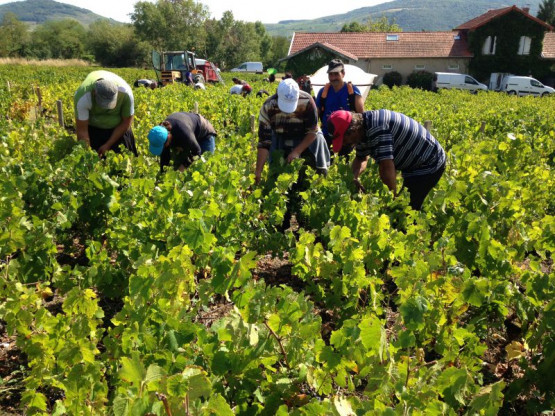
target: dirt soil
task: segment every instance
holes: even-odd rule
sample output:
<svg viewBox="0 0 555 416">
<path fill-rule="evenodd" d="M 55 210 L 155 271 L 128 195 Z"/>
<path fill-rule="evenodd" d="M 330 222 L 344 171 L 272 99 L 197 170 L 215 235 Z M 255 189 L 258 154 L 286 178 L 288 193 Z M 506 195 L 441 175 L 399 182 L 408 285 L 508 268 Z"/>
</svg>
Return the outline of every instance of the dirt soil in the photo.
<svg viewBox="0 0 555 416">
<path fill-rule="evenodd" d="M 5 322 L 0 321 L 0 414 L 4 416 L 19 415 L 24 414 L 18 409 L 21 398 L 21 395 L 24 389 L 23 384 L 24 373 L 27 362 L 25 355 L 18 349 L 15 343 L 15 337 L 7 336 Z"/>
</svg>

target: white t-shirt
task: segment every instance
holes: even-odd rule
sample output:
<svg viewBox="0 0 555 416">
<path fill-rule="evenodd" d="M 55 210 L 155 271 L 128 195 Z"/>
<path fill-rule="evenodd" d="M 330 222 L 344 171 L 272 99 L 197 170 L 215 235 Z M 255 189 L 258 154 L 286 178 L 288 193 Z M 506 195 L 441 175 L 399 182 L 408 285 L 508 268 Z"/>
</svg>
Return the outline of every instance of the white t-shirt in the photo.
<svg viewBox="0 0 555 416">
<path fill-rule="evenodd" d="M 230 94 L 241 94 L 243 86 L 238 84 L 234 85 L 233 85 L 230 90 Z"/>
</svg>

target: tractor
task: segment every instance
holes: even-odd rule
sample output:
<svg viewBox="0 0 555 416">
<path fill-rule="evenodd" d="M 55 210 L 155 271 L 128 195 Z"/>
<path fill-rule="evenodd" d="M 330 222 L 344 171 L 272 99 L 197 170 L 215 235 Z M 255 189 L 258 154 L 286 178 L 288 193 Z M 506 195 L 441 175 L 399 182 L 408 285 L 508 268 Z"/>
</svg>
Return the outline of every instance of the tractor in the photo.
<svg viewBox="0 0 555 416">
<path fill-rule="evenodd" d="M 166 85 L 175 82 L 186 82 L 186 75 L 187 71 L 191 72 L 193 79 L 195 83 L 199 82 L 203 83 L 210 82 L 224 82 L 214 64 L 206 60 L 195 57 L 195 53 L 191 51 L 165 51 L 160 53 L 156 51 L 152 51 L 152 61 L 158 80 L 161 85 Z"/>
</svg>

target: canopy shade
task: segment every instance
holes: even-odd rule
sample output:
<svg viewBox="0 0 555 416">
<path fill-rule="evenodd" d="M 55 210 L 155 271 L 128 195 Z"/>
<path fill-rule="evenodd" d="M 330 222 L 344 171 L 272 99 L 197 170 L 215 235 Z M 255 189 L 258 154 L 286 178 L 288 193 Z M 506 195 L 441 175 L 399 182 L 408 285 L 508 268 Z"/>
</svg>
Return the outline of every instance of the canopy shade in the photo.
<svg viewBox="0 0 555 416">
<path fill-rule="evenodd" d="M 345 76 L 344 78 L 345 82 L 350 81 L 360 89 L 363 101 L 365 101 L 371 87 L 378 75 L 369 73 L 356 66 L 348 64 L 345 64 Z M 317 96 L 318 92 L 325 84 L 329 82 L 327 72 L 328 66 L 326 65 L 317 70 L 314 74 L 310 76 L 311 85 L 312 85 L 315 96 Z"/>
</svg>

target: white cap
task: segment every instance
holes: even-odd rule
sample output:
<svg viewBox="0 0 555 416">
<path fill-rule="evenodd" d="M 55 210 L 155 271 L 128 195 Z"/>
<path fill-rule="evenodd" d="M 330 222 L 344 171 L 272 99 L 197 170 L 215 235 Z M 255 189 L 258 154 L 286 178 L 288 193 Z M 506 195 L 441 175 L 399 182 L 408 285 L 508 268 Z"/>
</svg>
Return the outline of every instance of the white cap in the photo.
<svg viewBox="0 0 555 416">
<path fill-rule="evenodd" d="M 286 113 L 292 113 L 296 110 L 299 96 L 299 87 L 296 81 L 291 78 L 287 78 L 289 79 L 282 80 L 278 86 L 277 90 L 278 100 L 278 106 L 280 110 Z"/>
</svg>

